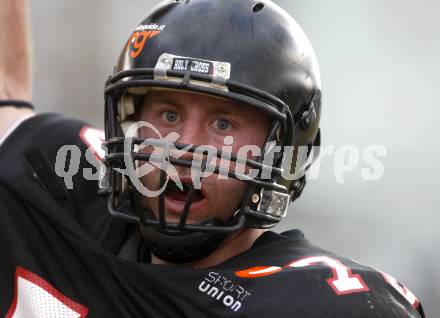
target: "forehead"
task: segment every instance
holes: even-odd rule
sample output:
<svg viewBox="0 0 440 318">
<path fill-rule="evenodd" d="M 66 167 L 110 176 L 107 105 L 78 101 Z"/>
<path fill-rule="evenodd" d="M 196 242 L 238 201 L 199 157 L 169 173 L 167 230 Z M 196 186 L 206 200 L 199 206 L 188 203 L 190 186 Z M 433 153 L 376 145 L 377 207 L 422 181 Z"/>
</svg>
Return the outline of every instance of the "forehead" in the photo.
<svg viewBox="0 0 440 318">
<path fill-rule="evenodd" d="M 148 106 L 163 105 L 169 105 L 181 108 L 196 108 L 210 112 L 218 112 L 231 114 L 235 114 L 238 116 L 253 114 L 257 116 L 263 116 L 265 113 L 249 105 L 236 101 L 209 95 L 184 91 L 168 90 L 152 90 L 145 95 L 143 103 L 144 111 Z"/>
</svg>

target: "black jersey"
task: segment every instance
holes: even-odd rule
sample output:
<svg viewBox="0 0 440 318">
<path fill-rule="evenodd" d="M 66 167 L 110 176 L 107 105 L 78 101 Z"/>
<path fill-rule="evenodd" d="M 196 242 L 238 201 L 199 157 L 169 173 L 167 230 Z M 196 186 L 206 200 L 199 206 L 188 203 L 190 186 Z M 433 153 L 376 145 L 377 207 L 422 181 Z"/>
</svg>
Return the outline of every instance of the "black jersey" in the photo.
<svg viewBox="0 0 440 318">
<path fill-rule="evenodd" d="M 200 269 L 181 266 L 154 265 L 143 262 L 129 261 L 116 255 L 126 239 L 128 229 L 125 224 L 111 218 L 105 208 L 105 199 L 96 195 L 96 181 L 85 181 L 80 170 L 92 166 L 82 157 L 77 176 L 73 177 L 73 189 L 69 188 L 54 170 L 58 149 L 65 144 L 76 145 L 84 152 L 88 145 L 81 136 L 85 124 L 55 115 L 40 115 L 25 121 L 0 147 L 0 245 L 3 255 L 0 265 L 0 315 L 8 317 L 320 317 L 423 317 L 421 306 L 414 295 L 390 276 L 336 255 L 311 244 L 298 229 L 279 234 L 268 231 L 258 238 L 250 250 L 212 268 Z"/>
</svg>

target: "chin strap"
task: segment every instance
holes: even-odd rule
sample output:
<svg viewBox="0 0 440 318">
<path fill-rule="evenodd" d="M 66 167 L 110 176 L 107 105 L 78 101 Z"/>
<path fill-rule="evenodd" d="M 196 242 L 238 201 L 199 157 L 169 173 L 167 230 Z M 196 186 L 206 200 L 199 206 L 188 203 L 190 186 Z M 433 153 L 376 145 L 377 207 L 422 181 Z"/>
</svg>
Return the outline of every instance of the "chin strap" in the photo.
<svg viewBox="0 0 440 318">
<path fill-rule="evenodd" d="M 13 99 L 1 100 L 0 98 L 0 107 L 7 106 L 13 106 L 19 108 L 25 108 L 34 109 L 34 107 L 32 103 L 24 100 L 11 100 Z"/>
</svg>

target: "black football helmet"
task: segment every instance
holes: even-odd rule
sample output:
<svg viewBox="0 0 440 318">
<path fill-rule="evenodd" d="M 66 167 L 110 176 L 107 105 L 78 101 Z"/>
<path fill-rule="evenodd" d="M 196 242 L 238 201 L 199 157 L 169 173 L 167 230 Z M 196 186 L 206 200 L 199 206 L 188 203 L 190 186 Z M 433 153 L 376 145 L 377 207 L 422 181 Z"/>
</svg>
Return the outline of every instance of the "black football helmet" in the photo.
<svg viewBox="0 0 440 318">
<path fill-rule="evenodd" d="M 270 0 L 197 0 L 175 1 L 167 0 L 155 7 L 135 29 L 123 49 L 113 73 L 105 84 L 105 127 L 107 155 L 104 161 L 107 168 L 100 182 L 101 189 L 109 195 L 108 207 L 111 214 L 126 221 L 139 224 L 147 245 L 159 258 L 173 262 L 187 262 L 207 256 L 214 250 L 226 235 L 244 227 L 267 228 L 274 226 L 285 216 L 289 203 L 299 197 L 306 182 L 304 173 L 317 155 L 317 147 L 320 143 L 319 124 L 321 109 L 321 89 L 319 69 L 315 54 L 305 34 L 296 22 L 282 9 Z M 242 180 L 247 183 L 247 191 L 230 222 L 225 223 L 217 219 L 206 219 L 194 224 L 187 224 L 187 218 L 195 190 L 193 185 L 189 185 L 185 208 L 178 223 L 166 222 L 163 193 L 159 197 L 159 216 L 155 215 L 140 203 L 141 195 L 128 177 L 120 171 L 127 165 L 123 158 L 131 158 L 132 162 L 155 160 L 151 154 L 138 152 L 135 147 L 146 140 L 136 137 L 129 137 L 129 148 L 124 133 L 124 126 L 132 120 L 142 96 L 151 89 L 184 90 L 239 101 L 261 110 L 272 119 L 272 128 L 263 147 L 262 156 L 252 160 L 231 155 L 231 160 L 243 163 L 259 171 L 258 177 L 253 178 L 216 167 L 211 167 L 215 173 Z M 286 146 L 303 146 L 308 150 L 300 161 L 300 151 L 293 152 L 289 161 L 283 154 Z M 170 157 L 166 157 L 171 164 L 191 167 L 191 161 Z M 281 150 L 275 153 L 270 166 L 264 160 L 265 155 L 273 150 L 273 145 L 281 146 Z M 174 143 L 175 148 L 193 152 L 197 147 Z M 168 181 L 166 173 L 161 171 L 161 188 Z M 296 172 L 297 178 L 287 178 L 286 173 Z M 262 178 L 262 173 L 270 171 L 270 179 Z M 220 159 L 222 154 L 219 149 L 217 155 Z M 154 145 L 160 147 L 159 142 Z"/>
</svg>

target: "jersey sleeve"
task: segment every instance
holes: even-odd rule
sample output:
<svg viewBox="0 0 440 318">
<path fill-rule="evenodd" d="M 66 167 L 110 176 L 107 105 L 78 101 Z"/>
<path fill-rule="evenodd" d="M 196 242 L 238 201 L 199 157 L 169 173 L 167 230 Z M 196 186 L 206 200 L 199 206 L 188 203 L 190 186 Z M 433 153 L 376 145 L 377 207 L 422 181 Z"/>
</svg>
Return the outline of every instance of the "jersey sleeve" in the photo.
<svg viewBox="0 0 440 318">
<path fill-rule="evenodd" d="M 38 192 L 36 188 L 42 188 L 60 208 L 57 213 L 62 213 L 61 217 L 72 219 L 103 246 L 113 251 L 120 247 L 121 241 L 120 236 L 110 234 L 123 232 L 126 225 L 110 217 L 106 205 L 106 197 L 98 195 L 98 168 L 104 153 L 101 147 L 104 137 L 103 132 L 85 122 L 56 114 L 41 114 L 33 117 L 21 124 L 8 138 L 0 149 L 2 156 L 2 169 L 0 173 L 0 181 L 10 188 L 19 196 L 33 204 L 44 205 L 47 197 L 43 198 L 33 194 Z M 15 170 L 7 169 L 12 165 L 18 166 Z M 23 180 L 19 184 L 14 180 Z"/>
</svg>

